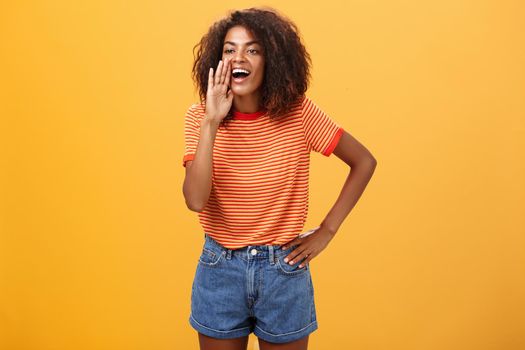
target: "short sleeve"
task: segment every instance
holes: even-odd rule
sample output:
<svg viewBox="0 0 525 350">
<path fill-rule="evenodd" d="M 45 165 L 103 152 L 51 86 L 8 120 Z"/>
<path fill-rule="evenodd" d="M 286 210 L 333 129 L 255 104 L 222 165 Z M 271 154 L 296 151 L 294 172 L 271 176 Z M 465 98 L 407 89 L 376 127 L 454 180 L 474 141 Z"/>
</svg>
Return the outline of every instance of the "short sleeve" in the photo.
<svg viewBox="0 0 525 350">
<path fill-rule="evenodd" d="M 308 149 L 320 153 L 325 156 L 329 157 L 336 147 L 344 131 L 342 127 L 328 115 L 317 105 L 309 98 L 305 96 L 302 102 L 302 107 L 301 120 L 305 136 Z"/>
<path fill-rule="evenodd" d="M 189 107 L 186 113 L 185 117 L 184 126 L 184 134 L 185 146 L 182 165 L 186 168 L 186 161 L 193 160 L 196 151 L 199 139 L 200 133 L 199 108 L 199 104 L 194 104 Z"/>
</svg>

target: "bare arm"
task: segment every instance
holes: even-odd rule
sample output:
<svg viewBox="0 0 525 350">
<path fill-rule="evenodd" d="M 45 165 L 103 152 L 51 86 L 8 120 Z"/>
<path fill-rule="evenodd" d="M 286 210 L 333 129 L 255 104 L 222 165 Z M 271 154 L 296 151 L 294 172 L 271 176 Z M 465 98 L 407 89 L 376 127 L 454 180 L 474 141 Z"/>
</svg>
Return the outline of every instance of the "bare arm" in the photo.
<svg viewBox="0 0 525 350">
<path fill-rule="evenodd" d="M 342 223 L 353 208 L 363 192 L 375 170 L 377 162 L 371 153 L 355 138 L 345 131 L 342 136 L 333 152 L 338 157 L 349 166 L 350 170 L 339 196 L 328 214 L 314 233 L 301 238 L 301 235 L 282 246 L 284 250 L 293 245 L 299 245 L 285 257 L 284 261 L 293 264 L 298 261 L 302 261 L 299 267 L 306 265 L 315 257 L 323 251 L 335 235 Z"/>
<path fill-rule="evenodd" d="M 186 166 L 186 172 L 183 187 L 183 192 L 187 207 L 193 211 L 200 212 L 205 206 L 209 198 L 212 186 L 212 165 L 213 147 L 218 127 L 218 123 L 209 118 L 205 117 L 201 122 L 200 137 L 196 152 L 193 160 L 187 161 Z"/>
<path fill-rule="evenodd" d="M 213 68 L 210 68 L 206 102 L 206 116 L 201 120 L 199 140 L 193 160 L 186 162 L 186 171 L 183 186 L 183 192 L 186 204 L 190 210 L 199 212 L 203 210 L 207 203 L 212 189 L 213 153 L 213 147 L 218 129 L 221 121 L 227 114 L 231 107 L 233 99 L 233 93 L 229 88 L 231 73 L 230 61 L 226 60 L 224 63 L 220 60 L 214 77 Z"/>
<path fill-rule="evenodd" d="M 376 168 L 377 162 L 373 156 L 362 144 L 345 130 L 333 153 L 349 166 L 350 170 L 342 189 L 335 203 L 321 224 L 324 229 L 334 235 L 337 231 L 342 223 L 358 201 L 365 189 Z"/>
</svg>

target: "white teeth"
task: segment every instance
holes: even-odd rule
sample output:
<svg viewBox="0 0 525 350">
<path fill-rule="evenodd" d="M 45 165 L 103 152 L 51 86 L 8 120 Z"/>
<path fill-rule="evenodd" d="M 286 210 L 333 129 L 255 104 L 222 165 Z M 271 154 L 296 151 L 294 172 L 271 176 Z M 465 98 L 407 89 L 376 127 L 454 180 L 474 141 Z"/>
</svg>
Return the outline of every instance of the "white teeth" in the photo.
<svg viewBox="0 0 525 350">
<path fill-rule="evenodd" d="M 232 70 L 232 74 L 235 73 L 239 72 L 242 73 L 250 74 L 250 72 L 246 70 L 242 69 L 240 69 L 236 68 Z"/>
</svg>

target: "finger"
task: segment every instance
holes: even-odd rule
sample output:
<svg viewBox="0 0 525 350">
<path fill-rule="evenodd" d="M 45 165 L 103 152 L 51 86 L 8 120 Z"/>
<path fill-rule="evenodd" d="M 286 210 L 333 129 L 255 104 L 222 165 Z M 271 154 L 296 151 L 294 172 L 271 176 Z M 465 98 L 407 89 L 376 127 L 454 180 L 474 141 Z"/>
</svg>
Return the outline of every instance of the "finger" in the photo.
<svg viewBox="0 0 525 350">
<path fill-rule="evenodd" d="M 284 250 L 288 249 L 288 248 L 293 246 L 299 243 L 300 238 L 295 238 L 295 239 L 291 241 L 284 244 L 281 248 Z"/>
<path fill-rule="evenodd" d="M 307 265 L 313 258 L 313 256 L 314 255 L 311 254 L 307 255 L 306 259 L 299 265 L 299 269 L 300 268 Z"/>
<path fill-rule="evenodd" d="M 220 84 L 220 79 L 222 71 L 222 67 L 223 63 L 221 59 L 218 64 L 215 76 L 215 83 L 216 85 Z"/>
<path fill-rule="evenodd" d="M 284 249 L 286 249 L 294 245 L 298 245 L 304 243 L 304 237 L 305 239 L 304 233 L 302 233 L 298 235 L 297 234 L 296 238 L 291 241 L 286 243 L 283 248 Z"/>
<path fill-rule="evenodd" d="M 221 74 L 221 84 L 224 84 L 226 79 L 226 75 L 229 69 L 228 60 L 226 60 L 223 65 L 223 68 Z"/>
<path fill-rule="evenodd" d="M 225 79 L 224 83 L 228 86 L 230 86 L 231 70 L 231 61 L 229 58 L 227 61 L 226 72 Z"/>
<path fill-rule="evenodd" d="M 214 85 L 213 78 L 213 69 L 214 68 L 210 67 L 208 79 L 208 88 L 214 87 L 212 86 Z"/>
<path fill-rule="evenodd" d="M 300 248 L 300 247 L 295 248 L 291 253 L 286 256 L 284 260 L 285 262 L 289 262 L 290 265 L 292 265 L 298 261 L 302 259 L 302 256 L 303 258 L 305 254 L 305 250 Z"/>
<path fill-rule="evenodd" d="M 304 251 L 302 251 L 294 257 L 291 258 L 289 262 L 289 265 L 293 265 L 299 263 L 297 262 L 301 262 L 307 257 L 307 253 Z"/>
</svg>

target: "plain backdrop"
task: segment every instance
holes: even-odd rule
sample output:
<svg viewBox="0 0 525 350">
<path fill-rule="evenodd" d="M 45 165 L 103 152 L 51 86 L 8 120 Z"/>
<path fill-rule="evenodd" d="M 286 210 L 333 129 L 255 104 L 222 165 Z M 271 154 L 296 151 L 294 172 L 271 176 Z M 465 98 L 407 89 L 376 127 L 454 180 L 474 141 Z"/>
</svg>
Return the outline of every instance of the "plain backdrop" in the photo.
<svg viewBox="0 0 525 350">
<path fill-rule="evenodd" d="M 324 110 L 369 149 L 378 161 L 376 171 L 363 195 L 328 247 L 311 262 L 319 329 L 310 336 L 310 349 L 403 350 L 517 350 L 525 348 L 525 45 L 525 4 L 519 0 L 365 1 L 280 2 L 216 1 L 185 2 L 167 1 L 3 1 L 0 10 L 0 348 L 8 350 L 139 350 L 198 349 L 197 335 L 188 322 L 192 281 L 204 238 L 196 213 L 186 208 L 182 191 L 183 120 L 186 109 L 199 100 L 190 76 L 193 59 L 192 49 L 213 22 L 232 9 L 268 4 L 293 19 L 313 60 L 312 83 L 307 93 Z M 320 224 L 335 201 L 350 169 L 334 155 L 328 158 L 312 152 L 309 215 L 305 231 Z M 256 338 L 251 335 L 248 349 L 257 349 Z"/>
</svg>

